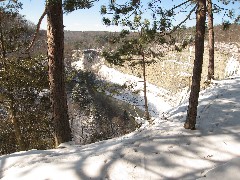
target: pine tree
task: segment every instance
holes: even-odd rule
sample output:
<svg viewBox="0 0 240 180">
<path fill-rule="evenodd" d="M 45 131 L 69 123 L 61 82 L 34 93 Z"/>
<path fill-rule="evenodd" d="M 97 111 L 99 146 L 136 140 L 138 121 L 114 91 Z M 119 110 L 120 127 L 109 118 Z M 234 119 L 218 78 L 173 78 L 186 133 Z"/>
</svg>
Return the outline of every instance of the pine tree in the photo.
<svg viewBox="0 0 240 180">
<path fill-rule="evenodd" d="M 62 4 L 62 0 L 50 0 L 46 2 L 47 14 L 47 23 L 48 25 L 47 30 L 48 52 L 49 79 L 50 85 L 50 93 L 52 108 L 52 117 L 54 124 L 55 134 L 55 145 L 57 146 L 61 143 L 71 141 L 72 139 L 71 131 L 69 123 L 68 109 L 67 104 L 67 99 L 65 87 L 64 59 L 64 34 L 63 17 Z"/>
<path fill-rule="evenodd" d="M 202 69 L 203 60 L 204 46 L 205 23 L 206 17 L 206 0 L 199 0 L 197 3 L 198 6 L 196 14 L 196 24 L 195 45 L 195 56 L 193 72 L 192 82 L 188 109 L 186 121 L 184 125 L 185 128 L 194 130 L 195 128 L 197 113 L 198 99 L 200 90 L 200 86 Z"/>
<path fill-rule="evenodd" d="M 62 8 L 68 13 L 78 9 L 88 8 L 92 7 L 94 2 L 99 0 L 80 0 L 76 1 L 68 0 L 63 1 L 61 0 L 46 0 L 46 5 L 45 9 L 38 22 L 36 32 L 32 41 L 27 49 L 28 52 L 31 49 L 38 34 L 41 22 L 45 15 L 47 15 L 47 20 L 48 28 L 47 26 L 48 56 L 48 62 L 49 68 L 48 75 L 49 73 L 50 91 L 50 95 L 52 107 L 52 119 L 54 123 L 55 135 L 55 145 L 57 146 L 61 143 L 73 140 L 72 139 L 71 131 L 69 123 L 69 119 L 67 101 L 67 97 L 65 88 L 64 55 L 64 39 L 63 12 Z"/>
</svg>

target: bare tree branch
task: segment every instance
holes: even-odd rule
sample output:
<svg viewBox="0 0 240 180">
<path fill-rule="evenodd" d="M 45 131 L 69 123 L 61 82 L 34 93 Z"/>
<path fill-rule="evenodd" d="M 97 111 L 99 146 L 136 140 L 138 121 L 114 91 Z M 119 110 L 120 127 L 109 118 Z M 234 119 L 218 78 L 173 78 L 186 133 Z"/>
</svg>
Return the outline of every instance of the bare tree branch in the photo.
<svg viewBox="0 0 240 180">
<path fill-rule="evenodd" d="M 193 0 L 188 0 L 178 5 L 174 6 L 171 10 L 173 10 L 177 8 L 182 6 L 182 5 L 186 4 L 191 1 Z"/>
<path fill-rule="evenodd" d="M 192 13 L 196 10 L 197 6 L 198 5 L 194 6 L 194 7 L 189 13 L 185 19 L 176 26 L 168 33 L 166 34 L 170 34 L 174 32 L 184 23 L 189 19 Z"/>
<path fill-rule="evenodd" d="M 30 44 L 26 50 L 28 53 L 30 50 L 33 46 L 39 33 L 40 26 L 43 19 L 47 13 L 47 7 L 45 7 L 44 11 L 39 20 L 37 24 L 37 26 L 33 39 Z"/>
</svg>

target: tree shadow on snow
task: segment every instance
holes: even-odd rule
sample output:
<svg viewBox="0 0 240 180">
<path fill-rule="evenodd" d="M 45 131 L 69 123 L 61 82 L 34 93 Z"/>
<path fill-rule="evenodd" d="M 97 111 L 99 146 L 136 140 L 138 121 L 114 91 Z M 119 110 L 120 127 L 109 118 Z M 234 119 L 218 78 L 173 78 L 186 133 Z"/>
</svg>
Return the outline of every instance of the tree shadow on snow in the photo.
<svg viewBox="0 0 240 180">
<path fill-rule="evenodd" d="M 75 171 L 76 179 L 133 179 L 196 179 L 204 176 L 207 170 L 219 165 L 233 157 L 239 156 L 239 153 L 234 149 L 233 141 L 239 141 L 240 137 L 240 104 L 238 103 L 240 99 L 239 89 L 239 85 L 240 80 L 237 80 L 235 85 L 231 88 L 227 85 L 222 88 L 216 89 L 200 100 L 198 109 L 197 130 L 193 131 L 184 129 L 183 125 L 186 113 L 186 106 L 182 106 L 175 110 L 169 111 L 168 124 L 173 124 L 173 127 L 167 128 L 161 128 L 161 124 L 157 125 L 153 128 L 135 131 L 134 136 L 128 135 L 122 137 L 83 146 L 72 146 L 69 151 L 68 147 L 55 151 L 49 151 L 39 152 L 47 155 L 44 157 L 38 156 L 37 161 L 52 155 L 52 158 L 57 158 L 59 163 L 66 163 L 66 166 L 62 167 L 62 171 L 67 170 Z M 40 151 L 30 151 L 23 154 L 18 154 L 8 155 L 0 157 L 2 163 L 0 172 L 4 172 L 4 162 L 9 158 L 13 156 L 22 156 L 36 154 Z M 235 148 L 240 149 L 240 142 Z M 67 157 L 69 158 L 69 162 L 63 159 Z M 174 127 L 177 124 L 182 126 Z"/>
</svg>

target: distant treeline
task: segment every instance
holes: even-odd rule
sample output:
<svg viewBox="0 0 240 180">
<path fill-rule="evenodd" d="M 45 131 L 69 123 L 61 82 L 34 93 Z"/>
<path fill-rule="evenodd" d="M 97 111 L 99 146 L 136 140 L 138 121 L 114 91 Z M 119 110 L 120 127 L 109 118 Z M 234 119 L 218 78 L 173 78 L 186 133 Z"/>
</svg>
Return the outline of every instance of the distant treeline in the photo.
<svg viewBox="0 0 240 180">
<path fill-rule="evenodd" d="M 114 36 L 120 33 L 118 32 L 96 31 L 65 31 L 65 54 L 66 56 L 71 55 L 71 51 L 74 49 L 96 49 L 101 48 L 107 45 L 112 38 Z M 233 24 L 226 27 L 222 25 L 218 25 L 214 27 L 215 35 L 215 42 L 223 42 L 227 43 L 232 42 L 240 42 L 240 25 L 238 24 Z M 195 27 L 182 27 L 176 31 L 172 34 L 172 36 L 175 40 L 175 42 L 180 43 L 185 39 L 193 38 L 194 40 L 195 32 Z M 46 39 L 46 31 L 42 30 L 41 29 L 39 39 Z M 206 28 L 206 33 L 205 37 L 207 41 L 208 38 L 208 31 Z M 40 48 L 46 48 L 46 44 Z M 44 44 L 44 41 L 42 41 L 42 44 Z"/>
<path fill-rule="evenodd" d="M 68 49 L 82 49 L 97 48 L 101 48 L 107 44 L 111 38 L 113 36 L 119 33 L 115 32 L 99 31 L 65 31 L 65 48 Z M 240 42 L 240 25 L 236 24 L 233 24 L 228 27 L 224 27 L 223 25 L 218 25 L 214 27 L 215 35 L 215 41 L 218 42 Z M 183 39 L 194 38 L 195 31 L 195 27 L 182 27 L 176 31 L 172 35 L 176 42 L 181 42 Z M 207 28 L 206 30 L 206 41 L 208 37 L 207 32 Z"/>
</svg>

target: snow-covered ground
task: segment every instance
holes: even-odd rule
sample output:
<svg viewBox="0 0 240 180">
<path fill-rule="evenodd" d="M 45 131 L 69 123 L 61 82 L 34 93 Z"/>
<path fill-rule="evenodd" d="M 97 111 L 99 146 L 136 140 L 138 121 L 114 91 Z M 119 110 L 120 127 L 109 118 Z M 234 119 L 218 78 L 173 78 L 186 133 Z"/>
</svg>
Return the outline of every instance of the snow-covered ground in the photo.
<svg viewBox="0 0 240 180">
<path fill-rule="evenodd" d="M 183 125 L 187 111 L 187 102 L 173 108 L 167 100 L 169 95 L 161 95 L 164 91 L 148 84 L 149 102 L 155 109 L 151 113 L 154 118 L 153 124 L 142 126 L 140 129 L 121 137 L 82 146 L 72 145 L 67 143 L 60 145 L 58 149 L 44 150 L 32 150 L 24 152 L 18 152 L 0 157 L 0 179 L 7 180 L 62 180 L 97 179 L 115 180 L 138 179 L 142 180 L 155 179 L 196 179 L 200 178 L 205 179 L 240 179 L 240 103 L 240 77 L 234 77 L 234 78 L 222 81 L 215 81 L 211 87 L 201 92 L 199 102 L 197 124 L 197 130 L 184 130 Z M 110 81 L 116 81 L 112 78 L 106 78 L 115 75 L 119 79 L 114 83 L 121 83 L 126 77 L 110 69 L 106 69 L 100 75 Z M 141 92 L 138 97 L 141 99 Z M 118 98 L 123 98 L 120 94 Z M 137 83 L 135 88 L 138 88 Z"/>
<path fill-rule="evenodd" d="M 107 67 L 106 65 L 102 65 L 98 72 L 98 76 L 106 81 L 120 85 L 124 85 L 128 88 L 122 90 L 117 94 L 112 95 L 115 98 L 120 100 L 125 101 L 140 108 L 140 109 L 144 110 L 144 100 L 143 85 L 143 81 L 141 78 L 135 77 L 135 76 L 122 73 L 112 68 Z M 159 117 L 159 115 L 168 110 L 172 108 L 171 102 L 172 103 L 174 103 L 174 98 L 170 96 L 169 97 L 170 92 L 162 88 L 158 88 L 158 87 L 149 83 L 147 83 L 147 96 L 149 100 L 148 105 L 149 103 L 149 111 L 153 118 L 154 117 Z M 137 93 L 131 93 L 133 92 L 139 92 Z M 110 93 L 108 94 L 111 95 Z"/>
</svg>

